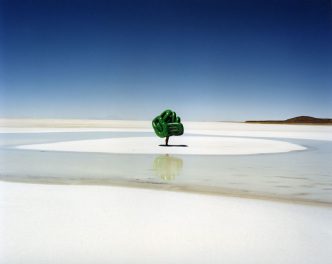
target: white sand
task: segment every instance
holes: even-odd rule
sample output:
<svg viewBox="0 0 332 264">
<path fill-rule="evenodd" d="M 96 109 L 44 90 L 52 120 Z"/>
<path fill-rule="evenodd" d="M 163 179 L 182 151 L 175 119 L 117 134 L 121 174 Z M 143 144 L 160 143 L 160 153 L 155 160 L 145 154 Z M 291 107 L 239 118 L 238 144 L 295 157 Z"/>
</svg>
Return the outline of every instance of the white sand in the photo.
<svg viewBox="0 0 332 264">
<path fill-rule="evenodd" d="M 290 264 L 299 263 L 303 264 L 330 263 L 332 256 L 332 209 L 328 208 L 237 198 L 118 187 L 86 186 L 64 186 L 7 183 L 1 182 L 0 187 L 0 263 L 8 264 L 17 263 L 35 264 L 54 263 L 163 263 L 249 263 Z"/>
<path fill-rule="evenodd" d="M 140 137 L 114 138 L 90 140 L 69 141 L 43 144 L 24 145 L 16 148 L 25 149 L 51 151 L 93 152 L 98 153 L 116 153 L 139 154 L 176 154 L 199 155 L 232 155 L 276 153 L 303 150 L 306 148 L 292 143 L 274 140 L 252 139 L 248 138 L 212 137 L 190 137 L 183 136 L 179 137 L 170 137 L 170 144 L 174 147 L 167 147 L 159 146 L 159 144 L 164 144 L 164 139 L 153 137 Z"/>
</svg>

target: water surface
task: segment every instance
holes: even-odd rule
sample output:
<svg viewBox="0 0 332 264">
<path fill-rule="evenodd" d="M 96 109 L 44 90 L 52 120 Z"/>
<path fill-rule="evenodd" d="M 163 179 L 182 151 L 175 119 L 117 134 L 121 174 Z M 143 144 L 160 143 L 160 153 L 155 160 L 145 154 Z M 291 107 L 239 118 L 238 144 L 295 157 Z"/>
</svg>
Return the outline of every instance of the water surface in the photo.
<svg viewBox="0 0 332 264">
<path fill-rule="evenodd" d="M 332 156 L 332 142 L 326 141 L 286 139 L 275 139 L 306 146 L 308 150 L 274 154 L 248 155 L 229 156 L 185 155 L 100 154 L 96 153 L 56 152 L 14 149 L 17 145 L 100 138 L 138 136 L 152 136 L 151 133 L 92 132 L 91 132 L 69 133 L 22 133 L 0 134 L 0 180 L 36 183 L 61 184 L 88 184 L 111 185 L 123 185 L 185 191 L 209 192 L 209 193 L 272 198 L 295 201 L 314 202 L 332 205 L 332 164 L 329 160 Z"/>
</svg>

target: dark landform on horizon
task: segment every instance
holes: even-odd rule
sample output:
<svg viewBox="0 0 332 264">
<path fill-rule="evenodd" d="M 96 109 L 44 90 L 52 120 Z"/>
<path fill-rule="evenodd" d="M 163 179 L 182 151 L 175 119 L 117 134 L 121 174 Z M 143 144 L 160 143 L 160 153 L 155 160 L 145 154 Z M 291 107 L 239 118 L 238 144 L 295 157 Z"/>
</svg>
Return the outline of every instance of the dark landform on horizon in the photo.
<svg viewBox="0 0 332 264">
<path fill-rule="evenodd" d="M 326 118 L 317 118 L 309 116 L 299 116 L 297 117 L 296 117 L 284 120 L 260 120 L 262 121 L 256 120 L 252 121 L 254 120 L 244 121 L 247 123 L 254 123 L 273 124 L 325 124 L 332 125 L 332 119 Z"/>
</svg>

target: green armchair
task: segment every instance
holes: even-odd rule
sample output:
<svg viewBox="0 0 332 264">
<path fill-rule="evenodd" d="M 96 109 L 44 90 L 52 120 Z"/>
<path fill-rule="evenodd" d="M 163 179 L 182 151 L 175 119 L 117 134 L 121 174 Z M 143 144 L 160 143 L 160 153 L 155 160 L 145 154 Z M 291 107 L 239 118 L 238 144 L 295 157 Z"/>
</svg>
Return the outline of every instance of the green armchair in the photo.
<svg viewBox="0 0 332 264">
<path fill-rule="evenodd" d="M 182 123 L 180 117 L 176 116 L 175 112 L 171 110 L 165 110 L 165 111 L 160 114 L 160 115 L 153 119 L 152 124 L 152 125 L 157 136 L 164 138 L 166 137 L 166 145 L 168 145 L 168 141 L 170 136 L 179 136 L 183 134 L 184 132 L 184 128 Z"/>
</svg>

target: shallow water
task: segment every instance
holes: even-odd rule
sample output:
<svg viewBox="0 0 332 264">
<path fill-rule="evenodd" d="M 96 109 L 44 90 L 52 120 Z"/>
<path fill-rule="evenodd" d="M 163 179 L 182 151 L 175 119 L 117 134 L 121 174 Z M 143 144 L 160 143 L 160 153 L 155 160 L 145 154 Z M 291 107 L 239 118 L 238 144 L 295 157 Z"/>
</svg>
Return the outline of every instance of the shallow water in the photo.
<svg viewBox="0 0 332 264">
<path fill-rule="evenodd" d="M 100 138 L 138 136 L 151 136 L 151 133 L 92 132 L 68 133 L 26 133 L 0 134 L 0 180 L 35 183 L 66 184 L 131 185 L 137 187 L 159 188 L 186 191 L 192 191 L 282 199 L 295 201 L 314 202 L 332 205 L 332 165 L 330 161 L 332 156 L 332 142 L 326 141 L 283 139 L 276 139 L 306 146 L 308 150 L 276 154 L 227 156 L 163 155 L 109 154 L 66 152 L 54 152 L 14 149 L 17 145 Z"/>
</svg>

